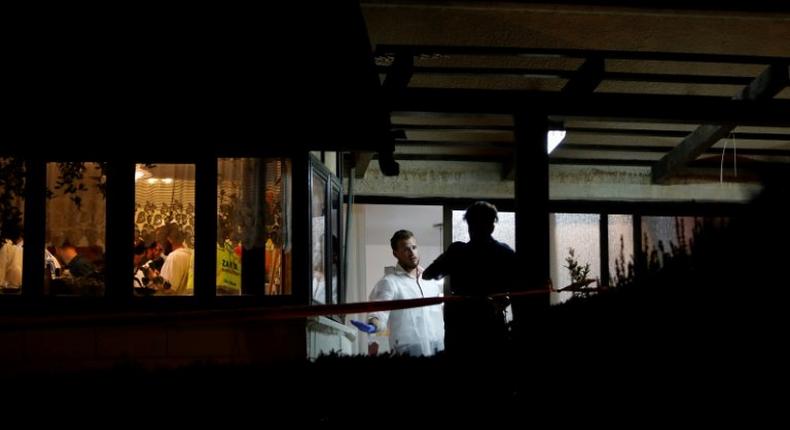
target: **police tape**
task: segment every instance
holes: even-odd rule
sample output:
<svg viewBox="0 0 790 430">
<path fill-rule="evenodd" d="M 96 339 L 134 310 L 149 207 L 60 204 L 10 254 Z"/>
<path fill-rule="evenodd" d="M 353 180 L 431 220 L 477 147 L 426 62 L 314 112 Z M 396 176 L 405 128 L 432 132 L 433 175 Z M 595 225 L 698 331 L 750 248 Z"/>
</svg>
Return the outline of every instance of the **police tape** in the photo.
<svg viewBox="0 0 790 430">
<path fill-rule="evenodd" d="M 546 296 L 555 290 L 542 289 L 495 294 L 487 296 L 458 296 L 454 295 L 438 297 L 325 305 L 267 306 L 243 307 L 216 309 L 186 310 L 180 309 L 151 311 L 141 310 L 123 312 L 50 315 L 8 315 L 0 316 L 0 330 L 21 327 L 73 326 L 78 325 L 151 323 L 165 322 L 176 323 L 199 320 L 238 322 L 251 321 L 295 320 L 314 317 L 365 313 L 397 310 L 448 303 L 487 299 L 495 300 L 517 297 Z"/>
<path fill-rule="evenodd" d="M 459 296 L 455 295 L 438 297 L 381 301 L 363 302 L 329 305 L 289 306 L 245 309 L 249 314 L 257 319 L 268 320 L 294 319 L 332 315 L 360 314 L 365 313 L 397 310 L 456 302 L 485 299 L 492 299 L 534 296 L 546 296 L 554 290 L 531 290 L 518 292 L 500 293 L 487 296 Z M 236 317 L 242 317 L 237 312 Z"/>
</svg>

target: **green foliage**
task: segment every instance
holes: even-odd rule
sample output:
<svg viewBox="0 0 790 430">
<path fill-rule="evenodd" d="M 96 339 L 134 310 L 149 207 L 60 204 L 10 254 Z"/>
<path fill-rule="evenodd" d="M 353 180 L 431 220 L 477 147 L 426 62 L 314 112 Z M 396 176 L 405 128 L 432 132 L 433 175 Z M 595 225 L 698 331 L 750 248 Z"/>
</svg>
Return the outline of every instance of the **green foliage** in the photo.
<svg viewBox="0 0 790 430">
<path fill-rule="evenodd" d="M 94 187 L 99 191 L 103 198 L 106 198 L 106 173 L 108 166 L 108 162 L 95 162 L 94 165 L 98 170 L 98 174 L 85 178 L 87 167 L 85 162 L 58 162 L 57 166 L 59 174 L 56 180 L 55 190 L 61 191 L 64 195 L 69 195 L 72 201 L 78 209 L 81 207 L 82 198 L 80 194 Z M 47 197 L 52 198 L 55 193 L 48 189 L 47 192 Z M 155 167 L 155 164 L 143 164 L 147 168 Z"/>
<path fill-rule="evenodd" d="M 613 285 L 616 287 L 621 287 L 630 283 L 633 281 L 634 273 L 634 264 L 633 260 L 626 263 L 625 256 L 625 251 L 624 238 L 621 234 L 620 239 L 620 249 L 618 257 L 615 260 L 615 272 L 613 278 Z"/>
<path fill-rule="evenodd" d="M 68 195 L 78 209 L 81 207 L 82 198 L 79 193 L 89 189 L 84 182 L 84 176 L 87 169 L 84 162 L 62 162 L 57 164 L 59 174 L 55 184 L 55 190 L 60 190 L 64 195 Z M 48 197 L 51 197 L 55 194 L 48 191 Z"/>
<path fill-rule="evenodd" d="M 24 176 L 25 169 L 23 161 L 13 158 L 0 158 L 0 227 L 8 225 L 22 226 L 22 212 L 19 204 L 19 200 L 24 194 L 25 189 Z"/>
<path fill-rule="evenodd" d="M 586 263 L 584 266 L 580 265 L 575 256 L 575 251 L 573 248 L 569 248 L 569 256 L 565 258 L 567 265 L 565 266 L 568 270 L 571 278 L 571 283 L 581 283 L 585 281 L 587 277 L 590 272 L 590 264 Z"/>
</svg>

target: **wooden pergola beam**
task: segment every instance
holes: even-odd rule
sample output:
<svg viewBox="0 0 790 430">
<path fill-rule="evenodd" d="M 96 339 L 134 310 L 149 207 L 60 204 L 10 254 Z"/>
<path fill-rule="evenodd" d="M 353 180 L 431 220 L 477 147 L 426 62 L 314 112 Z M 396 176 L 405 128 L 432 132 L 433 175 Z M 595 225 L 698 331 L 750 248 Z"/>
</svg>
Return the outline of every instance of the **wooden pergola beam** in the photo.
<svg viewBox="0 0 790 430">
<path fill-rule="evenodd" d="M 396 55 L 392 64 L 389 68 L 382 86 L 385 92 L 389 93 L 396 92 L 407 87 L 414 73 L 414 64 L 413 57 L 410 53 L 404 52 Z"/>
<path fill-rule="evenodd" d="M 669 123 L 737 123 L 741 125 L 770 126 L 786 127 L 790 122 L 790 100 L 781 99 L 761 100 L 737 100 L 725 97 L 709 96 L 639 94 L 595 93 L 583 95 L 571 95 L 545 91 L 414 88 L 407 88 L 397 94 L 391 102 L 392 110 L 399 112 L 427 112 L 493 114 L 510 114 L 517 112 L 525 106 L 540 106 L 551 116 L 572 117 L 578 120 L 588 119 Z"/>
<path fill-rule="evenodd" d="M 563 88 L 562 92 L 566 94 L 588 94 L 594 92 L 604 78 L 605 64 L 603 57 L 593 56 L 586 59 Z"/>
<path fill-rule="evenodd" d="M 521 57 L 526 56 L 580 58 L 588 58 L 592 55 L 608 59 L 692 62 L 750 64 L 770 64 L 783 61 L 785 57 L 754 55 L 714 54 L 696 53 L 613 50 L 574 49 L 556 48 L 531 48 L 509 47 L 429 45 L 398 45 L 378 44 L 373 55 L 380 56 L 408 52 L 414 55 L 468 55 Z"/>
<path fill-rule="evenodd" d="M 412 54 L 408 52 L 402 52 L 397 54 L 382 84 L 382 90 L 387 100 L 392 100 L 397 93 L 407 88 L 413 74 L 414 63 Z M 374 152 L 356 152 L 353 157 L 353 165 L 356 179 L 363 179 L 371 161 L 374 155 Z M 390 145 L 390 147 L 379 151 L 379 159 L 389 160 L 393 164 L 393 159 L 394 145 Z M 405 138 L 403 131 L 397 132 L 390 131 L 391 137 L 394 138 L 401 134 Z M 389 169 L 382 168 L 382 171 L 388 174 Z M 394 170 L 398 170 L 396 165 Z"/>
<path fill-rule="evenodd" d="M 459 67 L 437 66 L 414 66 L 414 74 L 437 75 L 460 75 L 506 77 L 542 79 L 572 79 L 577 71 L 559 69 L 533 68 L 525 67 Z M 753 78 L 742 76 L 683 74 L 627 72 L 618 72 L 610 71 L 603 73 L 603 80 L 631 82 L 647 82 L 670 83 L 736 85 L 748 85 Z M 386 73 L 391 66 L 377 66 L 378 73 Z"/>
<path fill-rule="evenodd" d="M 724 124 L 707 124 L 701 125 L 684 139 L 681 143 L 663 157 L 652 166 L 652 183 L 657 184 L 664 184 L 681 169 L 729 134 L 737 126 L 734 122 Z M 766 100 L 772 98 L 786 87 L 790 81 L 787 64 L 772 64 L 756 78 L 753 82 L 734 97 L 735 100 L 752 101 Z"/>
<path fill-rule="evenodd" d="M 353 154 L 352 166 L 355 168 L 355 179 L 363 179 L 368 168 L 371 160 L 372 160 L 375 152 L 357 152 Z"/>
<path fill-rule="evenodd" d="M 563 88 L 561 92 L 566 95 L 584 95 L 593 93 L 603 80 L 605 68 L 604 58 L 599 56 L 591 56 L 586 59 Z M 513 180 L 516 176 L 516 164 L 513 159 L 508 159 L 503 162 L 502 169 L 502 174 L 503 180 Z"/>
</svg>

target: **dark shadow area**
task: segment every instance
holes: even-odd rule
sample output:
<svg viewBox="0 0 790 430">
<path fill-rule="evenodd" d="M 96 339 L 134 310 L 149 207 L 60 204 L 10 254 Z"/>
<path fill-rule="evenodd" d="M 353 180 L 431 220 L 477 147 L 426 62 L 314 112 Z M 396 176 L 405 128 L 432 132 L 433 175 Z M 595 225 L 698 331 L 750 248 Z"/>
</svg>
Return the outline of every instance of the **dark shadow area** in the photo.
<svg viewBox="0 0 790 430">
<path fill-rule="evenodd" d="M 128 7 L 109 5 L 100 9 L 88 5 L 38 9 L 16 4 L 8 14 L 16 17 L 7 30 L 16 35 L 9 43 L 9 80 L 16 83 L 9 91 L 9 105 L 14 107 L 7 134 L 23 141 L 48 142 L 56 136 L 80 136 L 79 145 L 49 145 L 45 156 L 55 159 L 72 159 L 77 154 L 89 154 L 96 160 L 111 160 L 131 156 L 140 161 L 193 158 L 198 155 L 222 151 L 248 155 L 259 152 L 262 140 L 268 149 L 321 149 L 327 129 L 343 128 L 347 148 L 376 148 L 374 135 L 381 135 L 389 119 L 379 107 L 379 86 L 365 24 L 357 1 L 344 1 L 307 7 L 285 3 L 226 8 L 167 5 Z M 7 149 L 23 156 L 42 156 L 37 144 Z M 233 141 L 235 151 L 230 151 L 225 143 Z M 109 135 L 117 145 L 106 145 Z"/>
<path fill-rule="evenodd" d="M 686 252 L 667 253 L 662 268 L 643 272 L 615 289 L 530 314 L 514 332 L 510 351 L 502 356 L 480 355 L 472 361 L 441 354 L 428 359 L 397 356 L 361 357 L 324 356 L 313 362 L 290 362 L 267 365 L 195 365 L 173 370 L 146 371 L 132 363 L 109 371 L 54 376 L 46 375 L 6 381 L 7 392 L 47 393 L 47 398 L 84 399 L 73 393 L 90 392 L 97 405 L 137 416 L 162 413 L 176 417 L 183 410 L 192 418 L 206 414 L 234 421 L 253 416 L 263 422 L 282 420 L 293 423 L 334 423 L 463 424 L 470 420 L 523 423 L 588 419 L 601 416 L 636 417 L 641 420 L 729 420 L 735 416 L 768 419 L 783 409 L 773 407 L 786 396 L 776 391 L 788 381 L 788 353 L 784 344 L 788 327 L 786 266 L 790 252 L 784 205 L 790 197 L 782 175 L 766 181 L 766 189 L 743 215 L 733 219 L 726 229 L 702 229 Z"/>
</svg>

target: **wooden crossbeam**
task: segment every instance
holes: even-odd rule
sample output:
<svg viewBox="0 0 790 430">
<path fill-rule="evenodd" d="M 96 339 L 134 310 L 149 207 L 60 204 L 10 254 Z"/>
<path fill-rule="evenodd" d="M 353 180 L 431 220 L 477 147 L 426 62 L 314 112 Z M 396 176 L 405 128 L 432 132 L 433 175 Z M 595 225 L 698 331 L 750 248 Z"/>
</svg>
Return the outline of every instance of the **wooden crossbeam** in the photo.
<svg viewBox="0 0 790 430">
<path fill-rule="evenodd" d="M 677 172 L 723 138 L 730 134 L 738 124 L 730 122 L 722 124 L 707 124 L 701 125 L 684 139 L 680 144 L 654 164 L 652 168 L 652 182 L 656 184 L 664 184 Z M 787 64 L 772 64 L 751 83 L 735 96 L 734 100 L 753 101 L 765 100 L 772 98 L 786 87 L 790 81 Z"/>
</svg>

